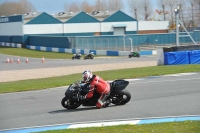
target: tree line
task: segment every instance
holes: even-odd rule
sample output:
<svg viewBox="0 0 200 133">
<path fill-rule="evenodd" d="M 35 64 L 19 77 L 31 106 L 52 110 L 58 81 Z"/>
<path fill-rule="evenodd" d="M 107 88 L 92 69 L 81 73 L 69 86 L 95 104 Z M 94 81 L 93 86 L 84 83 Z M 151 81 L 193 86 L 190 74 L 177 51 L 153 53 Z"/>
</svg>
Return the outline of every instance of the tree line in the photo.
<svg viewBox="0 0 200 133">
<path fill-rule="evenodd" d="M 154 3 L 150 0 L 97 0 L 92 4 L 90 3 L 86 0 L 82 1 L 84 2 L 79 2 L 75 1 L 71 2 L 66 2 L 63 6 L 63 11 L 66 12 L 76 12 L 83 11 L 87 13 L 91 13 L 95 11 L 110 11 L 123 10 L 121 11 L 128 10 L 125 8 L 128 8 L 130 16 L 138 20 L 149 21 L 153 20 L 156 21 L 170 21 L 171 25 L 175 24 L 175 16 L 174 9 L 177 8 L 177 3 L 179 3 L 180 7 L 179 19 L 188 27 L 200 25 L 200 0 L 156 0 L 156 3 Z M 28 12 L 34 12 L 38 10 L 33 6 L 31 2 L 27 0 L 17 0 L 15 1 L 7 0 L 1 4 L 0 5 L 0 16 L 5 15 L 3 16 L 7 16 L 15 14 L 24 14 Z M 126 6 L 125 2 L 127 2 L 128 7 Z"/>
</svg>

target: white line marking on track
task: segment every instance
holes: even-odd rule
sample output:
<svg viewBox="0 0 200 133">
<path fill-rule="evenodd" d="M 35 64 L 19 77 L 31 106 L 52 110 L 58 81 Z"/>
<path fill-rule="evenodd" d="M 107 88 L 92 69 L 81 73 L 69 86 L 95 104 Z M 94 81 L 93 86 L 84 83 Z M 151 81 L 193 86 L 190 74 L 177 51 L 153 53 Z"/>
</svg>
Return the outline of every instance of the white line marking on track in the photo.
<svg viewBox="0 0 200 133">
<path fill-rule="evenodd" d="M 155 81 L 141 82 L 131 83 L 129 84 L 133 84 L 146 83 L 154 83 L 165 82 L 169 82 L 182 81 L 196 80 L 200 80 L 200 78 L 194 78 L 190 79 L 182 79 L 168 80 Z"/>
<path fill-rule="evenodd" d="M 67 123 L 55 124 L 49 125 L 33 126 L 27 127 L 13 128 L 1 130 L 0 131 L 15 130 L 21 129 L 36 128 L 45 127 L 56 126 L 65 125 L 80 124 L 84 124 L 89 123 L 89 124 L 93 123 L 106 122 L 112 122 L 116 121 L 115 122 L 119 121 L 123 121 L 138 120 L 152 119 L 156 119 L 169 118 L 174 118 L 189 117 L 199 117 L 200 115 L 200 114 L 198 115 L 183 115 L 173 116 L 169 116 L 153 117 L 149 117 L 139 118 L 135 118 L 119 119 L 103 120 L 91 121 L 77 122 L 71 123 Z"/>
</svg>

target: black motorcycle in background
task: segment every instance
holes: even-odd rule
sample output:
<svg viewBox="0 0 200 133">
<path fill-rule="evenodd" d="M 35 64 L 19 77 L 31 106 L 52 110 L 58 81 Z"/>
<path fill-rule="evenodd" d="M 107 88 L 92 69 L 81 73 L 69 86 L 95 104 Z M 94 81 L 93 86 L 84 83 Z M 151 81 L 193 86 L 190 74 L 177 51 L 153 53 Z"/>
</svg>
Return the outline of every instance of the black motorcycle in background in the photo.
<svg viewBox="0 0 200 133">
<path fill-rule="evenodd" d="M 79 107 L 80 105 L 85 106 L 95 106 L 100 95 L 98 94 L 100 93 L 94 92 L 93 98 L 87 99 L 81 100 L 83 99 L 79 98 L 85 95 L 89 92 L 89 84 L 81 83 L 81 81 L 76 81 L 68 87 L 65 93 L 65 97 L 61 100 L 61 104 L 64 108 L 69 109 L 75 109 Z M 110 83 L 111 87 L 111 91 L 109 97 L 106 99 L 112 102 L 106 103 L 104 107 L 110 106 L 108 105 L 110 104 L 119 105 L 123 105 L 129 102 L 131 98 L 131 95 L 129 91 L 125 89 L 129 83 L 128 81 L 124 80 L 116 80 Z"/>
<path fill-rule="evenodd" d="M 81 59 L 81 54 L 74 54 L 72 58 L 72 60 L 76 59 L 80 60 L 78 59 Z"/>
<path fill-rule="evenodd" d="M 128 55 L 129 58 L 134 57 L 140 58 L 138 57 L 140 57 L 140 53 L 136 51 L 132 52 Z"/>
<path fill-rule="evenodd" d="M 87 59 L 94 59 L 94 54 L 90 54 L 92 53 L 85 55 L 84 57 L 85 61 Z"/>
</svg>

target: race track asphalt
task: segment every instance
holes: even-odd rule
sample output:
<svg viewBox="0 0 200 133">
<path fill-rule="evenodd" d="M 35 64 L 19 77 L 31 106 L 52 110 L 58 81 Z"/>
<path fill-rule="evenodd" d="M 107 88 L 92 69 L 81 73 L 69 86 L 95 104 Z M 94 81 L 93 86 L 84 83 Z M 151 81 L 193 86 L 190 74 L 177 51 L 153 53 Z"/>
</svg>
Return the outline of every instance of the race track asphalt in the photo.
<svg viewBox="0 0 200 133">
<path fill-rule="evenodd" d="M 92 60 L 84 60 L 83 58 L 79 60 L 63 59 L 46 59 L 45 57 L 45 63 L 40 63 L 42 62 L 42 58 L 28 58 L 29 63 L 24 63 L 26 62 L 26 58 L 24 57 L 12 56 L 8 55 L 0 54 L 0 71 L 15 70 L 31 69 L 44 68 L 62 67 L 71 66 L 91 65 L 96 64 L 106 64 L 119 63 L 136 62 L 155 61 L 156 61 L 157 56 L 142 56 L 139 58 L 129 58 L 124 56 L 122 57 L 102 57 L 96 57 Z M 11 59 L 11 57 L 14 61 L 14 63 L 6 63 L 7 58 Z M 20 60 L 20 64 L 17 64 L 18 57 Z"/>
<path fill-rule="evenodd" d="M 195 73 L 195 74 L 179 76 L 175 75 L 156 77 L 150 77 L 143 79 L 134 80 L 130 80 L 129 79 L 130 83 L 127 88 L 130 92 L 132 96 L 130 102 L 125 105 L 121 106 L 114 106 L 112 105 L 106 108 L 101 109 L 97 109 L 93 107 L 81 107 L 75 110 L 67 110 L 62 107 L 60 103 L 62 98 L 63 98 L 66 87 L 48 89 L 39 91 L 22 92 L 6 94 L 0 94 L 0 130 L 27 127 L 61 124 L 65 123 L 84 122 L 88 121 L 111 120 L 122 119 L 135 118 L 158 117 L 172 116 L 189 115 L 200 115 L 200 88 L 199 90 L 200 82 L 200 73 Z"/>
</svg>

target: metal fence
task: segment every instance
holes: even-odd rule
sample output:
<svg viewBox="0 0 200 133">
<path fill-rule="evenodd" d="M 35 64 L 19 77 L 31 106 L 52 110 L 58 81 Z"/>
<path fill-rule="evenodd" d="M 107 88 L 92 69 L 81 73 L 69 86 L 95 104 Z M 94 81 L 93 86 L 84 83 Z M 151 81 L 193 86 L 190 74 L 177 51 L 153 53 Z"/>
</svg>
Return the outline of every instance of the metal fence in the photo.
<svg viewBox="0 0 200 133">
<path fill-rule="evenodd" d="M 70 43 L 70 48 L 80 49 L 101 50 L 115 50 L 122 51 L 139 50 L 141 46 L 142 47 L 155 46 L 153 47 L 162 46 L 170 46 L 175 45 L 176 41 L 176 37 L 175 33 L 170 33 L 166 34 L 156 34 L 136 35 L 116 36 L 104 36 L 84 37 L 69 37 Z M 197 31 L 190 33 L 194 40 L 198 43 L 200 43 L 200 31 Z M 180 38 L 180 45 L 188 44 L 192 44 L 192 42 L 190 38 L 188 37 L 183 37 L 185 38 Z M 179 33 L 182 34 L 187 34 L 185 33 Z"/>
<path fill-rule="evenodd" d="M 133 49 L 133 47 L 135 47 L 132 42 L 132 38 L 124 37 L 98 37 L 100 38 L 94 37 L 78 37 L 70 39 L 71 43 L 71 48 L 82 49 L 87 49 L 104 50 L 114 50 L 125 51 Z"/>
</svg>

